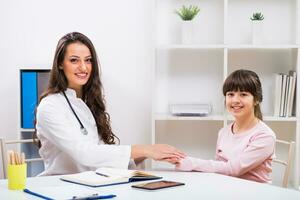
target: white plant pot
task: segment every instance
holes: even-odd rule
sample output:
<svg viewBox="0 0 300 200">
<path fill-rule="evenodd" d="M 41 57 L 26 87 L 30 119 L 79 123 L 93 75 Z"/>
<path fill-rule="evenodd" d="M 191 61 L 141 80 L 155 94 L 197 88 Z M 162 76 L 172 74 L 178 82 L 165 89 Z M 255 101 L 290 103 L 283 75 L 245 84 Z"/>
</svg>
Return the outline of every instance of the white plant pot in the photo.
<svg viewBox="0 0 300 200">
<path fill-rule="evenodd" d="M 253 20 L 252 23 L 252 44 L 262 44 L 264 35 L 263 34 L 263 21 L 261 20 Z"/>
<path fill-rule="evenodd" d="M 182 21 L 181 31 L 182 37 L 182 44 L 191 44 L 193 43 L 194 33 L 194 22 L 192 21 Z"/>
</svg>

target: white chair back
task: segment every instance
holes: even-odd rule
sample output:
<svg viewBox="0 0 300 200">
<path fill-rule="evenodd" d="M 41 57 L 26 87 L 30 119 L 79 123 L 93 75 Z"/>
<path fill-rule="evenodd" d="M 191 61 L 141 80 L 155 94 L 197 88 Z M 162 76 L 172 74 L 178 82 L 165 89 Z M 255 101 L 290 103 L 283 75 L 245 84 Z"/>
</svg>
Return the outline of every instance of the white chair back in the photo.
<svg viewBox="0 0 300 200">
<path fill-rule="evenodd" d="M 0 144 L 1 156 L 2 162 L 1 160 L 2 166 L 2 173 L 4 178 L 7 178 L 7 170 L 6 172 L 7 166 L 7 145 L 14 144 L 21 144 L 32 143 L 36 142 L 32 139 L 28 139 L 10 140 L 6 140 L 2 138 L 0 138 Z M 25 159 L 25 162 L 28 163 L 32 162 L 43 161 L 43 159 L 39 157 L 35 158 Z"/>
<path fill-rule="evenodd" d="M 273 160 L 273 164 L 277 164 L 283 166 L 284 170 L 283 170 L 284 172 L 282 178 L 282 187 L 287 187 L 292 165 L 292 161 L 294 157 L 295 142 L 293 141 L 286 141 L 277 139 L 276 142 L 276 149 L 280 147 L 281 146 L 285 146 L 284 150 L 285 149 L 287 149 L 287 153 L 286 154 L 285 159 L 280 158 L 276 158 Z M 275 151 L 278 153 L 278 150 Z"/>
</svg>

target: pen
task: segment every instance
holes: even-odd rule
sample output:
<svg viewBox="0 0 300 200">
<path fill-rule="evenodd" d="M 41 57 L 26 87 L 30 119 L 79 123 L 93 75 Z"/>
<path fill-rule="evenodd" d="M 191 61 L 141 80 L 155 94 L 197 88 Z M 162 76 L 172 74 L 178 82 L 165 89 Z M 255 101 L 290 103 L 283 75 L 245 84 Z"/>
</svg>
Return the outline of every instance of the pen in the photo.
<svg viewBox="0 0 300 200">
<path fill-rule="evenodd" d="M 93 194 L 81 196 L 73 196 L 72 199 L 77 200 L 85 199 L 95 197 L 99 196 L 98 195 L 98 193 L 95 193 Z"/>
<path fill-rule="evenodd" d="M 26 193 L 39 197 L 46 200 L 54 200 L 54 199 L 41 195 L 37 193 L 31 191 L 27 189 L 22 190 Z"/>
<path fill-rule="evenodd" d="M 110 176 L 102 173 L 97 172 L 95 173 L 101 176 L 108 177 Z"/>
<path fill-rule="evenodd" d="M 74 197 L 70 200 L 90 200 L 103 199 L 107 199 L 116 197 L 117 196 L 112 194 L 108 195 L 102 195 L 94 194 L 90 196 L 72 196 Z"/>
</svg>

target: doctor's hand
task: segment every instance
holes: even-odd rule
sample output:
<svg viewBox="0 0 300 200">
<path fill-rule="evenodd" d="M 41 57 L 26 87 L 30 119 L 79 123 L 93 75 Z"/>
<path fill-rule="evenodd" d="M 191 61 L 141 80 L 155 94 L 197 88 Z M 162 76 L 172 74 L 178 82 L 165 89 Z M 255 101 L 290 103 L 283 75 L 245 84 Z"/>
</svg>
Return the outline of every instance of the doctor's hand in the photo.
<svg viewBox="0 0 300 200">
<path fill-rule="evenodd" d="M 167 162 L 174 165 L 178 165 L 181 161 L 181 160 L 185 159 L 183 158 L 178 159 L 177 157 L 171 157 L 173 158 L 168 158 L 160 160 L 161 161 Z"/>
<path fill-rule="evenodd" d="M 131 155 L 132 158 L 144 157 L 159 161 L 166 161 L 171 163 L 174 164 L 178 163 L 181 159 L 185 158 L 186 155 L 181 151 L 170 145 L 166 144 L 155 144 L 153 145 L 134 145 L 132 146 Z"/>
<path fill-rule="evenodd" d="M 155 145 L 150 145 L 148 148 L 148 157 L 152 158 L 153 160 L 162 161 L 166 161 L 174 164 L 178 162 L 186 156 L 183 152 L 170 145 L 166 144 L 153 144 Z"/>
</svg>

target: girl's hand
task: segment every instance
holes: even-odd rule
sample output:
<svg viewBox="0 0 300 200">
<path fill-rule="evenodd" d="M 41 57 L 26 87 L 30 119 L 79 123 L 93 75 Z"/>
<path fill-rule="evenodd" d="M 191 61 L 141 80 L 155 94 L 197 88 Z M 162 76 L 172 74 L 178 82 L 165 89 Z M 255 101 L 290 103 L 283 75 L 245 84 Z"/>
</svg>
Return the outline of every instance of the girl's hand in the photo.
<svg viewBox="0 0 300 200">
<path fill-rule="evenodd" d="M 159 161 L 169 162 L 170 164 L 174 164 L 175 165 L 179 164 L 182 159 L 179 159 L 175 157 L 171 157 L 173 158 L 167 158 Z"/>
<path fill-rule="evenodd" d="M 177 164 L 176 165 L 175 169 L 177 170 L 184 171 L 192 171 L 193 169 L 193 163 L 191 157 L 186 157 L 183 159 Z"/>
</svg>

